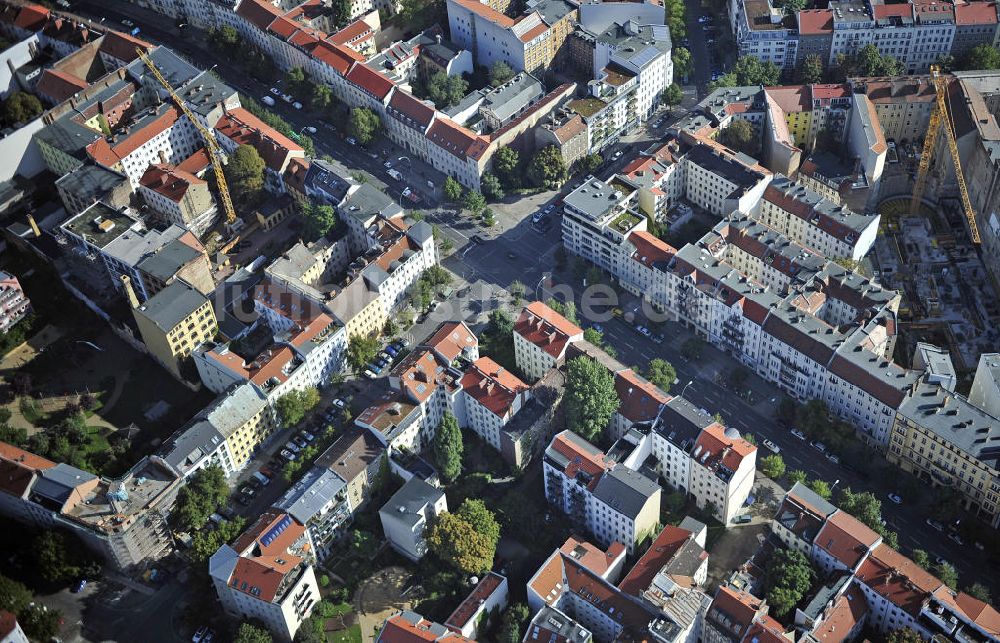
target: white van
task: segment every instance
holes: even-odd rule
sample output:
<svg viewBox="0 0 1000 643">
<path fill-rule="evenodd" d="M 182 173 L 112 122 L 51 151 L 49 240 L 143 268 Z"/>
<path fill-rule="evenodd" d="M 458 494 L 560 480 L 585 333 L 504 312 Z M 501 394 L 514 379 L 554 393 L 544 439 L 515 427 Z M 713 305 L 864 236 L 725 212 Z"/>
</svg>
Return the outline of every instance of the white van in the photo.
<svg viewBox="0 0 1000 643">
<path fill-rule="evenodd" d="M 270 96 L 264 96 L 261 98 L 261 102 L 269 106 L 274 106 L 275 104 L 275 100 Z"/>
<path fill-rule="evenodd" d="M 398 181 L 402 180 L 402 176 L 401 176 L 400 172 L 394 169 L 388 169 L 387 174 L 394 179 Z"/>
</svg>

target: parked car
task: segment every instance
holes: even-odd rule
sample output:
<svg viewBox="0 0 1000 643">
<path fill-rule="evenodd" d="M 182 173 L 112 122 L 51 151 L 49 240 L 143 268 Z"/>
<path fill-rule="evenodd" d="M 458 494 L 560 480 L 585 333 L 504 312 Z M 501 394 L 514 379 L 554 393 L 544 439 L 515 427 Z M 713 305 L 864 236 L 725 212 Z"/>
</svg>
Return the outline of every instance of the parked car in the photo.
<svg viewBox="0 0 1000 643">
<path fill-rule="evenodd" d="M 271 87 L 269 91 L 270 91 L 271 94 L 281 97 L 281 93 L 280 90 L 274 87 Z"/>
<path fill-rule="evenodd" d="M 532 223 L 538 223 L 544 219 L 546 215 L 545 211 L 539 210 L 533 214 L 531 219 Z"/>
<path fill-rule="evenodd" d="M 744 514 L 734 517 L 733 522 L 736 524 L 746 524 L 752 522 L 752 516 L 748 514 Z"/>
<path fill-rule="evenodd" d="M 289 461 L 295 461 L 297 458 L 296 454 L 291 451 L 287 449 L 282 449 L 279 454 L 283 458 Z"/>
<path fill-rule="evenodd" d="M 661 333 L 657 333 L 652 336 L 652 340 L 658 344 L 662 344 L 665 340 L 665 336 Z"/>
<path fill-rule="evenodd" d="M 275 104 L 275 100 L 270 96 L 264 96 L 260 99 L 262 103 L 268 106 L 274 106 Z"/>
<path fill-rule="evenodd" d="M 889 493 L 887 496 L 888 499 L 895 504 L 900 505 L 902 504 L 902 497 L 897 494 L 893 493 Z"/>
<path fill-rule="evenodd" d="M 617 160 L 622 157 L 623 153 L 623 151 L 622 150 L 618 150 L 614 154 L 613 153 L 612 160 Z"/>
<path fill-rule="evenodd" d="M 129 19 L 125 18 L 120 21 L 123 26 L 130 27 L 130 28 L 135 26 L 135 23 Z"/>
<path fill-rule="evenodd" d="M 316 128 L 311 126 L 308 126 L 304 128 L 307 133 L 311 134 L 315 134 L 317 133 L 317 129 Z"/>
<path fill-rule="evenodd" d="M 598 332 L 603 333 L 604 331 L 603 326 L 602 328 L 601 324 L 595 322 L 589 326 Z"/>
<path fill-rule="evenodd" d="M 391 169 L 393 166 L 391 159 L 390 161 L 387 161 L 383 164 L 386 169 Z"/>
<path fill-rule="evenodd" d="M 244 484 L 239 490 L 240 493 L 252 498 L 256 492 L 254 488 L 248 484 Z"/>
<path fill-rule="evenodd" d="M 768 439 L 764 439 L 762 443 L 764 447 L 765 447 L 772 452 L 776 454 L 779 454 L 781 450 L 777 445 Z"/>
<path fill-rule="evenodd" d="M 829 461 L 835 464 L 839 464 L 840 462 L 839 456 L 835 454 L 831 453 L 827 453 L 826 456 Z"/>
<path fill-rule="evenodd" d="M 79 593 L 83 591 L 86 586 L 88 581 L 85 579 L 80 579 L 75 585 L 72 589 L 72 593 Z"/>
<path fill-rule="evenodd" d="M 944 528 L 942 524 L 938 521 L 929 518 L 924 521 L 927 525 L 940 532 L 943 532 Z"/>
<path fill-rule="evenodd" d="M 394 346 L 391 344 L 386 346 L 385 351 L 386 352 L 394 358 L 398 355 L 398 349 Z"/>
<path fill-rule="evenodd" d="M 262 486 L 266 486 L 271 482 L 270 478 L 261 472 L 256 472 L 252 474 L 254 479 L 256 479 Z"/>
<path fill-rule="evenodd" d="M 290 94 L 285 94 L 281 96 L 281 99 L 285 102 L 290 104 L 294 101 L 294 97 Z"/>
<path fill-rule="evenodd" d="M 302 449 L 308 448 L 308 441 L 301 437 L 297 436 L 291 441 Z"/>
<path fill-rule="evenodd" d="M 284 445 L 284 448 L 294 453 L 297 453 L 302 449 L 291 440 Z"/>
<path fill-rule="evenodd" d="M 343 399 L 337 398 L 333 400 L 333 405 L 341 409 L 345 408 L 346 404 Z"/>
<path fill-rule="evenodd" d="M 375 373 L 373 373 L 370 369 L 366 369 L 363 374 L 366 377 L 370 379 L 375 379 L 376 377 Z"/>
<path fill-rule="evenodd" d="M 817 440 L 810 443 L 813 448 L 822 453 L 826 453 L 826 446 L 820 441 Z"/>
<path fill-rule="evenodd" d="M 303 430 L 300 434 L 305 440 L 311 443 L 315 440 L 315 435 L 307 431 Z"/>
<path fill-rule="evenodd" d="M 357 145 L 357 142 L 355 138 L 351 137 L 347 137 L 345 140 L 348 144 L 353 145 Z"/>
<path fill-rule="evenodd" d="M 201 626 L 195 633 L 192 638 L 192 643 L 202 643 L 202 642 L 209 631 L 209 628 L 206 626 Z"/>
<path fill-rule="evenodd" d="M 957 532 L 951 532 L 947 537 L 958 545 L 963 546 L 965 542 L 961 538 Z"/>
</svg>

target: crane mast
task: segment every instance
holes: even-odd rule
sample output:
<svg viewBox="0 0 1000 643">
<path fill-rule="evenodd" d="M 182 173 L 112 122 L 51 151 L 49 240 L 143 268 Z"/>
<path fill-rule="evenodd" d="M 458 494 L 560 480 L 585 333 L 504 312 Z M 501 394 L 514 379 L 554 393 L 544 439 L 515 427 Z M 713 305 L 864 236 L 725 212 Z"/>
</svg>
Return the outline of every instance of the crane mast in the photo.
<svg viewBox="0 0 1000 643">
<path fill-rule="evenodd" d="M 141 48 L 136 48 L 138 56 L 158 81 L 166 90 L 172 100 L 200 133 L 205 143 L 212 165 L 227 224 L 233 224 L 237 218 L 223 170 L 223 162 L 224 152 L 216 139 L 213 131 L 203 126 L 163 76 L 149 55 Z"/>
<path fill-rule="evenodd" d="M 943 124 L 951 158 L 954 164 L 956 180 L 959 188 L 963 209 L 967 221 L 972 242 L 977 244 L 981 242 L 979 230 L 961 165 L 954 126 L 945 101 L 947 89 L 946 82 L 937 65 L 932 65 L 930 69 L 935 88 L 936 98 L 931 114 L 917 173 L 911 204 L 911 213 L 916 214 L 919 210 L 926 184 L 930 165 L 936 147 L 938 132 Z"/>
</svg>

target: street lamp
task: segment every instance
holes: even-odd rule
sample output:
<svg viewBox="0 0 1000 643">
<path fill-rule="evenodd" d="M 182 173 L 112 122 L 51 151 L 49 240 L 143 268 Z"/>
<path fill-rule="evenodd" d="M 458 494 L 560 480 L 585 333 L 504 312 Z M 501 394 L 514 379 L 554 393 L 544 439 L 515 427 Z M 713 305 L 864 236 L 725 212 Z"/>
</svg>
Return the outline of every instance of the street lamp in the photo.
<svg viewBox="0 0 1000 643">
<path fill-rule="evenodd" d="M 830 489 L 831 493 L 835 490 L 836 486 L 839 484 L 840 480 L 838 478 L 833 484 Z"/>
<path fill-rule="evenodd" d="M 679 395 L 681 397 L 683 397 L 688 387 L 689 387 L 693 384 L 693 380 L 691 380 L 683 387 Z"/>
</svg>

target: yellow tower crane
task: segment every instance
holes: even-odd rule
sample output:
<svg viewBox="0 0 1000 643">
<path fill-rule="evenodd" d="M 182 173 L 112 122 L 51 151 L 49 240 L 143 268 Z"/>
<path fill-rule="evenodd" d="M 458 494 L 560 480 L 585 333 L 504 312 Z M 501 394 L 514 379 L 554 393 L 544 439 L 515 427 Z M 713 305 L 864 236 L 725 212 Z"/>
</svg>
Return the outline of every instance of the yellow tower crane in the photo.
<svg viewBox="0 0 1000 643">
<path fill-rule="evenodd" d="M 200 133 L 204 141 L 210 157 L 223 207 L 227 224 L 233 224 L 237 218 L 223 170 L 223 163 L 224 153 L 212 130 L 203 126 L 163 76 L 148 54 L 142 48 L 136 48 L 138 56 L 158 81 L 166 90 L 173 101 Z"/>
<path fill-rule="evenodd" d="M 946 80 L 941 74 L 938 65 L 932 65 L 930 69 L 935 88 L 936 101 L 931 113 L 915 183 L 911 204 L 911 213 L 916 214 L 919 210 L 925 188 L 930 165 L 936 146 L 939 128 L 943 125 L 955 171 L 956 181 L 959 187 L 963 207 L 972 241 L 977 244 L 981 242 L 979 230 L 961 165 L 954 126 L 945 101 L 947 86 Z"/>
</svg>

